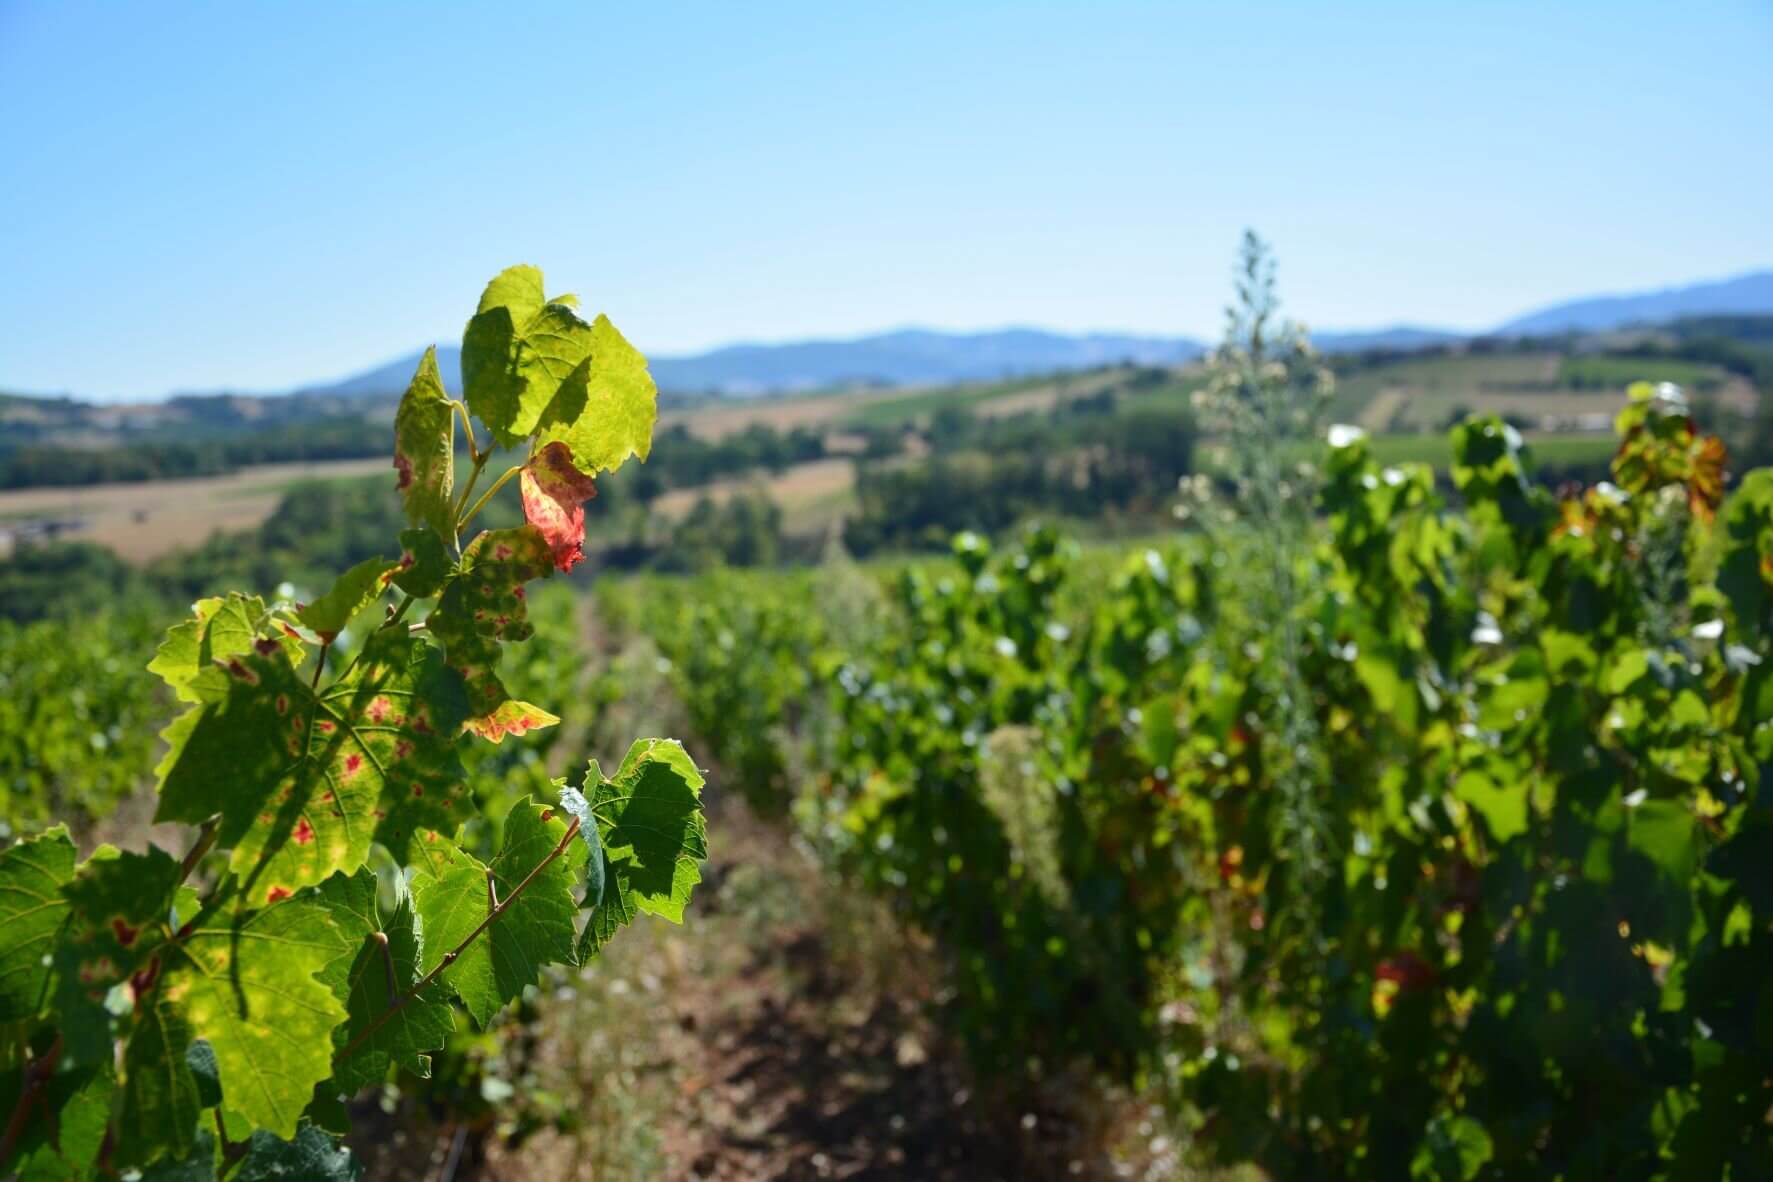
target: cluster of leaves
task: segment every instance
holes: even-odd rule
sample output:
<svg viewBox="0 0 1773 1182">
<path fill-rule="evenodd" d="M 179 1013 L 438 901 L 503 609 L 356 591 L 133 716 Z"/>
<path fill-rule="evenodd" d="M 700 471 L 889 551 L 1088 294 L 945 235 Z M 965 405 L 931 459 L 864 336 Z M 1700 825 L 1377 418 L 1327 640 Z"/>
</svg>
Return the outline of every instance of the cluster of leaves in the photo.
<svg viewBox="0 0 1773 1182">
<path fill-rule="evenodd" d="M 604 319 L 580 320 L 570 297 L 544 298 L 539 271 L 518 266 L 494 279 L 464 335 L 464 404 L 448 399 L 428 352 L 397 413 L 395 467 L 408 521 L 397 558 L 363 560 L 310 604 L 272 603 L 239 592 L 203 600 L 167 636 L 150 666 L 185 708 L 165 730 L 156 820 L 197 826 L 186 854 L 99 848 L 83 861 L 61 826 L 0 852 L 0 1025 L 7 1033 L 0 1164 L 32 1180 L 140 1172 L 144 1178 L 352 1177 L 356 1161 L 333 1141 L 348 1130 L 344 1101 L 397 1070 L 422 1078 L 464 1011 L 479 1026 L 537 982 L 546 964 L 580 965 L 641 912 L 680 921 L 707 851 L 698 770 L 674 741 L 639 740 L 610 777 L 592 761 L 579 788 L 549 780 L 481 820 L 460 749 L 552 725 L 556 717 L 510 693 L 498 669 L 504 648 L 530 637 L 527 584 L 577 562 L 593 476 L 647 451 L 656 397 L 643 360 Z M 459 539 L 494 489 L 519 480 L 527 523 Z M 469 499 L 495 448 L 477 446 L 471 415 L 502 445 L 528 448 L 477 502 Z M 386 612 L 349 661 L 327 662 L 348 626 L 380 604 Z M 456 419 L 462 420 L 472 462 L 466 488 L 454 490 Z"/>
<path fill-rule="evenodd" d="M 721 737 L 821 716 L 831 733 L 803 747 L 819 768 L 797 808 L 835 862 L 937 937 L 955 971 L 953 1016 L 987 1064 L 1016 1071 L 1074 1058 L 1163 1087 L 1205 1151 L 1224 1161 L 1256 1161 L 1276 1178 L 1753 1178 L 1772 1160 L 1773 802 L 1766 787 L 1773 740 L 1773 472 L 1749 472 L 1726 497 L 1722 448 L 1697 430 L 1677 389 L 1637 386 L 1620 417 L 1612 480 L 1558 499 L 1532 482 L 1522 440 L 1499 419 L 1472 420 L 1453 432 L 1459 510 L 1448 507 L 1426 465 L 1380 466 L 1357 430 L 1334 430 L 1302 538 L 1282 549 L 1292 589 L 1279 620 L 1272 600 L 1246 593 L 1248 562 L 1270 578 L 1273 556 L 1212 547 L 1133 554 L 1113 579 L 1080 579 L 1077 550 L 1042 532 L 999 557 L 972 536 L 956 542 L 959 570 L 903 572 L 880 636 L 754 628 L 736 640 L 749 657 L 701 672 L 737 681 L 708 700 L 780 702 L 773 717 L 696 712 Z M 754 616 L 817 618 L 821 607 L 799 581 Z M 1311 797 L 1315 841 L 1302 846 L 1289 777 Z M 688 600 L 655 634 L 672 659 Z M 810 688 L 785 668 L 824 647 Z"/>
</svg>

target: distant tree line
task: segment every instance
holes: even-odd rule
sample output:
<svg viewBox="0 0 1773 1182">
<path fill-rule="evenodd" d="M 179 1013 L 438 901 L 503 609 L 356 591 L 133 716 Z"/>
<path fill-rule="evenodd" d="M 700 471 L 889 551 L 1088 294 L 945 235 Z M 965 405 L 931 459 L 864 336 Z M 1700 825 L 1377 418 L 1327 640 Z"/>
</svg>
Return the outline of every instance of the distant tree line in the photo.
<svg viewBox="0 0 1773 1182">
<path fill-rule="evenodd" d="M 926 435 L 931 454 L 923 460 L 862 464 L 857 472 L 857 512 L 845 525 L 844 541 L 853 553 L 940 547 L 959 529 L 999 532 L 1034 514 L 1096 519 L 1110 514 L 1155 515 L 1168 511 L 1180 477 L 1190 472 L 1198 433 L 1191 416 L 1172 408 L 1124 409 L 1111 391 L 1066 402 L 1048 416 L 1022 415 L 999 419 L 980 418 L 959 407 L 944 408 L 933 416 Z"/>
</svg>

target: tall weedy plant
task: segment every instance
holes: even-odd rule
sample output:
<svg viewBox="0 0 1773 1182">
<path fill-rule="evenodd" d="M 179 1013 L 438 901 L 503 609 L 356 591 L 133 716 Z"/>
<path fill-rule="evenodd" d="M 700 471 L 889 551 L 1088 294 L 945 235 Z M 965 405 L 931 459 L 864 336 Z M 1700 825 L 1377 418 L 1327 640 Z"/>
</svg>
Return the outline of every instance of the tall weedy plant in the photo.
<svg viewBox="0 0 1773 1182">
<path fill-rule="evenodd" d="M 1209 360 L 1210 379 L 1195 399 L 1207 427 L 1218 436 L 1217 465 L 1233 492 L 1230 502 L 1196 518 L 1221 532 L 1215 543 L 1241 557 L 1233 567 L 1243 582 L 1238 598 L 1248 613 L 1255 701 L 1244 726 L 1260 744 L 1283 805 L 1275 811 L 1275 844 L 1304 896 L 1329 871 L 1332 839 L 1316 717 L 1306 679 L 1300 581 L 1310 556 L 1309 526 L 1319 483 L 1310 445 L 1323 431 L 1333 377 L 1312 350 L 1301 325 L 1281 319 L 1272 251 L 1254 232 L 1246 231 L 1239 252 L 1234 303 L 1227 309 L 1225 340 Z M 1211 482 L 1198 477 L 1187 486 L 1204 495 Z"/>
</svg>

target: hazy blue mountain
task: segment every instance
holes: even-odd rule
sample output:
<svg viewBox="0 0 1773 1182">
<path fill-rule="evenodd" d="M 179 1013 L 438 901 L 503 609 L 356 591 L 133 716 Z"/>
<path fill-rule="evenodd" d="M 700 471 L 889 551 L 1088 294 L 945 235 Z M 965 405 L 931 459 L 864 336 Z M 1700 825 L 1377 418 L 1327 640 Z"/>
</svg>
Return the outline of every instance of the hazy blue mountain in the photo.
<svg viewBox="0 0 1773 1182">
<path fill-rule="evenodd" d="M 1574 331 L 1601 331 L 1638 324 L 1659 323 L 1683 317 L 1724 313 L 1761 314 L 1773 313 L 1773 270 L 1762 270 L 1726 279 L 1640 293 L 1588 298 L 1556 304 L 1509 320 L 1495 329 L 1497 335 L 1529 336 Z"/>
<path fill-rule="evenodd" d="M 715 392 L 735 396 L 865 385 L 931 385 L 1091 368 L 1122 362 L 1153 365 L 1178 365 L 1201 356 L 1207 346 L 1193 338 L 1098 333 L 1076 335 L 1018 328 L 970 333 L 909 329 L 857 338 L 727 346 L 696 355 L 652 357 L 650 369 L 662 390 L 681 393 Z M 1372 331 L 1316 334 L 1314 340 L 1327 353 L 1373 348 L 1423 348 L 1460 339 L 1459 334 L 1430 328 L 1398 326 Z M 359 397 L 383 395 L 404 389 L 418 363 L 419 352 L 339 381 L 305 388 L 300 393 L 312 396 Z M 459 377 L 459 349 L 439 345 L 438 362 L 447 386 L 455 393 Z"/>
<path fill-rule="evenodd" d="M 1320 352 L 1331 353 L 1355 352 L 1372 349 L 1407 350 L 1424 349 L 1465 340 L 1468 335 L 1455 331 L 1421 326 L 1397 325 L 1386 328 L 1369 330 L 1311 332 L 1311 341 Z"/>
<path fill-rule="evenodd" d="M 1104 334 L 1070 335 L 1032 329 L 961 333 L 910 329 L 851 339 L 729 346 L 696 356 L 657 359 L 651 367 L 661 388 L 680 391 L 717 390 L 734 395 L 860 384 L 910 385 L 996 379 L 1066 369 L 1081 369 L 1127 361 L 1143 364 L 1178 364 L 1198 357 L 1205 347 L 1194 339 Z"/>
<path fill-rule="evenodd" d="M 1170 366 L 1198 358 L 1207 346 L 1194 338 L 1104 333 L 1071 334 L 1026 328 L 974 332 L 909 329 L 851 338 L 733 345 L 694 355 L 653 357 L 650 367 L 662 391 L 677 393 L 713 392 L 739 396 L 850 386 L 935 385 L 1095 367 L 1120 362 Z M 1512 319 L 1493 330 L 1495 334 L 1526 336 L 1576 331 L 1593 332 L 1705 314 L 1773 314 L 1773 269 L 1722 280 L 1648 292 L 1569 301 Z M 237 415 L 291 417 L 342 413 L 339 405 L 399 397 L 417 367 L 419 351 L 336 381 L 311 384 L 287 395 L 287 408 L 253 408 L 240 401 L 251 396 L 185 396 L 193 414 L 205 418 L 211 409 Z M 1315 332 L 1313 340 L 1322 351 L 1333 353 L 1372 349 L 1414 350 L 1462 341 L 1467 334 L 1425 326 L 1399 325 L 1373 330 Z M 438 362 L 447 387 L 458 394 L 460 354 L 454 345 L 439 345 Z M 207 397 L 217 405 L 195 405 Z"/>
</svg>

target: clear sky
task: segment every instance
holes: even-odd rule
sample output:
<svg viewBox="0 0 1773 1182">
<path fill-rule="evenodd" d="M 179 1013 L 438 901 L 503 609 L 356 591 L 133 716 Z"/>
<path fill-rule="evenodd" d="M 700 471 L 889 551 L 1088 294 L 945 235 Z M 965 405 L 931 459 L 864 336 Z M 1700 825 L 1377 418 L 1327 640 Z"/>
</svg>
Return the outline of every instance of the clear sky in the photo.
<svg viewBox="0 0 1773 1182">
<path fill-rule="evenodd" d="M 178 389 L 272 389 L 340 376 L 458 333 L 485 280 L 504 264 L 531 260 L 650 352 L 675 353 L 738 340 L 855 334 L 907 324 L 1217 334 L 1238 232 L 1250 224 L 1276 243 L 1288 310 L 1321 328 L 1412 322 L 1475 328 L 1564 297 L 1685 282 L 1773 264 L 1773 2 L 1141 4 L 1135 2 L 687 4 L 104 3 L 0 0 L 0 388 L 134 399 Z"/>
</svg>

